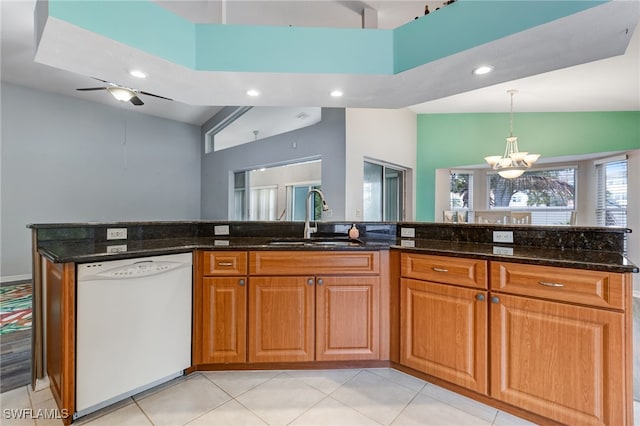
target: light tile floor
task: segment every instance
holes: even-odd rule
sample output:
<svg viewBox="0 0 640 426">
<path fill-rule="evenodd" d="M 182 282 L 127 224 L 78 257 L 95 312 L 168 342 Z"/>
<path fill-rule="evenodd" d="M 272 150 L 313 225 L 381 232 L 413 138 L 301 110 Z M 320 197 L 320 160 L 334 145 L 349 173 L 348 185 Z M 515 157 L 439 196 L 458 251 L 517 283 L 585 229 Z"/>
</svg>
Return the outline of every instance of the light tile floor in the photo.
<svg viewBox="0 0 640 426">
<path fill-rule="evenodd" d="M 169 382 L 78 420 L 74 424 L 85 426 L 156 425 L 194 426 L 291 425 L 349 426 L 410 425 L 483 425 L 516 426 L 533 424 L 526 421 L 392 369 L 376 368 L 339 370 L 199 372 Z M 1 425 L 62 425 L 61 420 L 46 419 L 47 415 L 55 412 L 55 405 L 49 388 L 34 393 L 28 385 L 0 395 L 2 410 Z M 16 413 L 27 414 L 27 419 L 14 419 Z M 640 406 L 636 404 L 636 425 L 640 414 Z"/>
</svg>

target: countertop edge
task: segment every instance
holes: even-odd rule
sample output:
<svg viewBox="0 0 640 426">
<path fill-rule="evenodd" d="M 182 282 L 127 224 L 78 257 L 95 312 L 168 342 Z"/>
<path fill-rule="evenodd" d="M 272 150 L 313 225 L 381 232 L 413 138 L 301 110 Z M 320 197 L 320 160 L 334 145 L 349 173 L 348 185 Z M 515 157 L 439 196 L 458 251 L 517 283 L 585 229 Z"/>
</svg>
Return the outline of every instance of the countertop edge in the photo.
<svg viewBox="0 0 640 426">
<path fill-rule="evenodd" d="M 65 255 L 55 251 L 45 245 L 39 247 L 38 252 L 53 263 L 88 263 L 133 258 L 139 258 L 169 254 L 189 252 L 196 250 L 232 250 L 315 251 L 376 251 L 392 249 L 402 251 L 446 256 L 474 258 L 479 259 L 561 267 L 623 273 L 639 273 L 640 269 L 620 253 L 620 263 L 600 263 L 592 261 L 582 261 L 576 258 L 566 259 L 555 258 L 551 256 L 546 258 L 519 254 L 505 254 L 487 253 L 488 248 L 493 246 L 484 244 L 469 244 L 464 251 L 439 247 L 425 247 L 430 241 L 422 241 L 419 247 L 410 247 L 387 241 L 366 242 L 360 246 L 305 246 L 285 245 L 275 246 L 263 243 L 259 244 L 251 242 L 222 245 L 215 242 L 221 240 L 212 240 L 206 243 L 198 243 L 176 242 L 173 246 L 171 241 L 167 241 L 167 245 L 158 247 L 148 247 L 112 253 L 107 252 Z"/>
</svg>

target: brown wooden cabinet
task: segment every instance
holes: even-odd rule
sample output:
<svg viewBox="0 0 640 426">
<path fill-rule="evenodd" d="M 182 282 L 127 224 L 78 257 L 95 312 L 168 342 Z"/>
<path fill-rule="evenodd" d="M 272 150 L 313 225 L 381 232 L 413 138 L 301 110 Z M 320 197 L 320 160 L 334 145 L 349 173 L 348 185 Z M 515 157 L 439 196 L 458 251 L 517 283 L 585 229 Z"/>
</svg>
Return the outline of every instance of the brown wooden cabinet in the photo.
<svg viewBox="0 0 640 426">
<path fill-rule="evenodd" d="M 321 276 L 316 279 L 316 360 L 322 361 L 335 360 L 366 360 L 379 359 L 380 334 L 379 301 L 380 286 L 378 277 L 358 276 L 335 277 L 331 276 Z"/>
<path fill-rule="evenodd" d="M 400 362 L 411 368 L 481 393 L 487 393 L 487 341 L 488 336 L 486 290 L 486 261 L 401 253 L 402 275 L 423 279 L 402 278 L 400 287 L 401 337 Z M 471 287 L 451 285 L 460 282 Z"/>
<path fill-rule="evenodd" d="M 249 362 L 259 362 L 310 361 L 314 360 L 314 335 L 315 277 L 281 277 L 251 277 L 250 293 L 249 298 Z"/>
<path fill-rule="evenodd" d="M 249 362 L 271 362 L 349 360 L 374 360 L 380 358 L 380 297 L 379 252 L 366 252 L 257 251 L 250 253 L 249 336 Z"/>
<path fill-rule="evenodd" d="M 400 256 L 399 298 L 400 364 L 488 396 L 482 401 L 508 405 L 563 424 L 597 425 L 632 425 L 631 277 L 627 274 L 439 256 L 402 252 Z"/>
<path fill-rule="evenodd" d="M 565 424 L 596 425 L 618 425 L 631 424 L 631 371 L 628 367 L 631 355 L 630 342 L 630 324 L 622 309 L 629 304 L 631 282 L 624 283 L 625 275 L 594 271 L 589 271 L 502 262 L 491 262 L 491 396 L 500 400 Z"/>
<path fill-rule="evenodd" d="M 247 358 L 246 344 L 247 316 L 247 252 L 202 252 L 202 265 L 203 273 L 201 289 L 196 294 L 200 295 L 202 320 L 198 325 L 201 331 L 200 356 L 197 363 L 233 363 L 246 362 Z"/>
</svg>

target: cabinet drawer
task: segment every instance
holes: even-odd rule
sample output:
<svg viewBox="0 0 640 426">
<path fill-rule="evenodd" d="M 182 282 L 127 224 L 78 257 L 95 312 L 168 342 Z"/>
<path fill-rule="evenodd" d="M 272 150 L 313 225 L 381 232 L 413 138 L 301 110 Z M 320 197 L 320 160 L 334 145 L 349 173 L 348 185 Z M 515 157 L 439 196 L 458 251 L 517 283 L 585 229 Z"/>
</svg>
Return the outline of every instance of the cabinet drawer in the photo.
<svg viewBox="0 0 640 426">
<path fill-rule="evenodd" d="M 208 251 L 203 253 L 203 275 L 210 275 L 219 276 L 224 275 L 246 275 L 247 271 L 247 252 L 217 251 Z"/>
<path fill-rule="evenodd" d="M 379 273 L 379 252 L 357 252 L 349 251 L 337 252 L 299 251 L 257 251 L 250 253 L 250 274 L 259 275 L 291 275 L 346 274 Z"/>
<path fill-rule="evenodd" d="M 482 260 L 453 257 L 427 255 L 412 253 L 401 253 L 402 276 L 412 278 L 436 282 L 481 288 L 487 289 L 487 261 Z"/>
<path fill-rule="evenodd" d="M 624 274 L 595 271 L 502 262 L 491 262 L 491 290 L 505 292 L 520 295 L 537 297 L 560 301 L 618 309 L 625 309 L 625 285 L 631 285 L 631 283 L 626 283 Z"/>
</svg>

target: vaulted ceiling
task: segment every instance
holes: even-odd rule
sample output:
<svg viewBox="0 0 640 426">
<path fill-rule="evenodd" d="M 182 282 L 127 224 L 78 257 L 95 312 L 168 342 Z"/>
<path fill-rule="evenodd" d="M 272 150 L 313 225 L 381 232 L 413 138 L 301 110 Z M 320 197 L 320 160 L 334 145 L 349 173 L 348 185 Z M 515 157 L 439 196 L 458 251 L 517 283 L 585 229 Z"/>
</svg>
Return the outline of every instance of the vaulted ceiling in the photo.
<svg viewBox="0 0 640 426">
<path fill-rule="evenodd" d="M 327 106 L 393 108 L 408 107 L 419 113 L 507 111 L 508 106 L 507 88 L 520 90 L 516 104 L 519 111 L 640 110 L 640 31 L 635 29 L 640 16 L 640 3 L 623 1 L 610 2 L 440 58 L 404 71 L 385 75 L 376 74 L 207 71 L 194 70 L 88 30 L 71 25 L 52 26 L 52 34 L 46 34 L 47 50 L 38 51 L 38 62 L 34 61 L 34 1 L 2 1 L 2 80 L 8 82 L 103 103 L 115 102 L 106 92 L 77 92 L 75 88 L 100 85 L 92 76 L 177 99 L 173 102 L 144 96 L 145 105 L 138 107 L 122 103 L 123 108 L 200 125 L 225 105 L 295 106 Z M 378 29 L 390 29 L 412 24 L 414 17 L 423 15 L 424 1 L 314 1 L 286 2 L 225 0 L 221 1 L 159 1 L 161 7 L 192 22 L 237 25 L 314 26 L 328 28 L 361 28 L 364 10 L 373 11 Z M 496 66 L 494 73 L 480 77 L 471 75 L 472 67 L 485 61 Z M 442 3 L 429 1 L 432 22 L 445 10 L 451 15 L 465 0 L 442 11 L 435 11 Z M 143 68 L 150 76 L 142 82 L 126 74 L 130 68 Z M 464 29 L 452 27 L 437 43 L 446 43 Z M 340 99 L 329 98 L 327 89 L 339 87 L 346 94 Z M 253 86 L 263 92 L 259 98 L 247 98 L 245 91 Z M 487 8 L 496 2 L 485 1 Z"/>
</svg>

